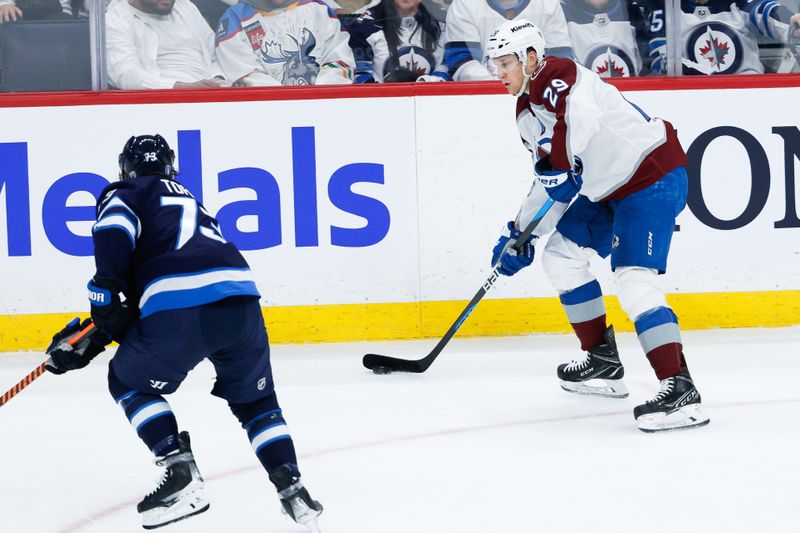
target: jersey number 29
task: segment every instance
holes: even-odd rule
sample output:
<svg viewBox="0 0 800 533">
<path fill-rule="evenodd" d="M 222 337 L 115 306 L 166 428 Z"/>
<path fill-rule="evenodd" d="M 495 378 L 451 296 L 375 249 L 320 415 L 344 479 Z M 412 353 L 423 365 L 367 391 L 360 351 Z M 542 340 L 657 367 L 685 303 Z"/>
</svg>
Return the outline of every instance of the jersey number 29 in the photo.
<svg viewBox="0 0 800 533">
<path fill-rule="evenodd" d="M 553 79 L 549 85 L 545 89 L 543 93 L 544 98 L 548 100 L 553 108 L 555 108 L 560 93 L 569 88 L 569 85 L 564 81 L 560 79 Z"/>
</svg>

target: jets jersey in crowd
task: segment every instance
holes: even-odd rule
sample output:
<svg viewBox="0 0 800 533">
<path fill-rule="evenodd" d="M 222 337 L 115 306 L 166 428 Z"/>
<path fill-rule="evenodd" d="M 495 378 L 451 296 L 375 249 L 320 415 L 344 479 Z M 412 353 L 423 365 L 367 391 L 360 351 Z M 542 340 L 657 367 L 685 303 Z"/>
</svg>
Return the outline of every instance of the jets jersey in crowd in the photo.
<svg viewBox="0 0 800 533">
<path fill-rule="evenodd" d="M 637 38 L 637 27 L 641 33 L 645 24 L 638 6 L 629 6 L 626 0 L 610 0 L 602 7 L 596 8 L 588 0 L 561 0 L 575 56 L 580 63 L 602 77 L 624 77 L 640 75 L 642 67 L 642 61 Z"/>
<path fill-rule="evenodd" d="M 356 61 L 355 83 L 382 82 L 397 67 L 410 71 L 417 76 L 435 75 L 448 81 L 449 77 L 443 64 L 444 49 L 443 45 L 444 31 L 444 24 L 437 21 L 425 13 L 422 3 L 416 16 L 400 18 L 398 36 L 400 41 L 395 54 L 391 50 L 383 29 L 383 22 L 386 18 L 386 13 L 381 4 L 377 4 L 364 12 L 349 26 L 350 42 Z M 433 50 L 427 50 L 424 46 L 422 16 L 427 16 L 431 22 L 439 27 L 440 33 Z"/>
<path fill-rule="evenodd" d="M 445 32 L 445 50 L 444 61 L 452 78 L 457 81 L 471 80 L 492 79 L 486 68 L 483 47 L 489 37 L 502 23 L 519 18 L 531 21 L 542 30 L 547 48 L 547 55 L 572 56 L 571 44 L 563 11 L 559 0 L 520 0 L 510 5 L 499 0 L 454 0 L 447 13 Z"/>
<path fill-rule="evenodd" d="M 142 318 L 162 310 L 193 307 L 236 295 L 259 296 L 248 265 L 235 246 L 225 241 L 216 222 L 185 188 L 176 181 L 157 176 L 143 176 L 135 179 L 116 182 L 105 188 L 97 203 L 97 221 L 93 227 L 96 268 L 95 280 L 105 282 L 124 293 L 129 302 L 137 302 Z"/>
<path fill-rule="evenodd" d="M 232 5 L 221 18 L 216 38 L 217 55 L 226 77 L 240 85 L 311 85 L 352 83 L 354 64 L 352 52 L 348 44 L 348 36 L 334 12 L 322 2 L 315 0 L 303 0 L 290 3 L 284 7 L 273 8 L 258 0 L 250 0 Z"/>
<path fill-rule="evenodd" d="M 672 170 L 688 162 L 671 123 L 647 116 L 640 108 L 629 102 L 614 88 L 593 72 L 567 58 L 545 57 L 530 80 L 528 94 L 524 94 L 517 100 L 517 123 L 524 145 L 532 152 L 534 161 L 545 154 L 549 154 L 552 168 L 565 171 L 572 169 L 578 157 L 583 165 L 581 194 L 594 202 L 616 200 L 648 187 Z M 546 192 L 536 182 L 520 213 L 523 220 L 530 220 L 546 199 Z M 544 218 L 537 231 L 538 236 L 545 233 L 558 221 L 556 215 Z"/>
<path fill-rule="evenodd" d="M 774 0 L 711 0 L 706 3 L 698 3 L 682 0 L 681 5 L 681 15 L 682 61 L 684 74 L 718 74 L 763 73 L 764 69 L 760 59 L 757 39 L 759 35 L 783 42 L 787 41 L 789 34 L 789 20 L 793 13 Z M 666 33 L 663 3 L 657 0 L 639 0 L 648 13 L 651 65 L 653 73 L 666 73 Z"/>
</svg>

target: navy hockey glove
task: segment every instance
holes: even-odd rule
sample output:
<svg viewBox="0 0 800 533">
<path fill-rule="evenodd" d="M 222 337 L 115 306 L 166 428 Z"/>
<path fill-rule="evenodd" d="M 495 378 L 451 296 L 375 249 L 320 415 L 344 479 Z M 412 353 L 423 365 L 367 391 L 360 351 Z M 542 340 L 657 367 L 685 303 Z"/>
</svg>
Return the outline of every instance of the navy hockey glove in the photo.
<svg viewBox="0 0 800 533">
<path fill-rule="evenodd" d="M 103 351 L 110 340 L 96 329 L 75 346 L 69 346 L 68 341 L 86 327 L 91 319 L 86 319 L 81 323 L 77 316 L 60 331 L 54 335 L 46 353 L 50 356 L 45 367 L 49 372 L 59 375 L 71 370 L 82 368 L 88 365 L 90 361 Z"/>
<path fill-rule="evenodd" d="M 516 229 L 513 221 L 509 221 L 505 232 L 501 235 L 493 249 L 492 262 L 493 266 L 500 258 L 500 262 L 498 266 L 498 270 L 502 275 L 511 276 L 515 274 L 523 268 L 531 265 L 533 261 L 535 252 L 532 235 L 526 240 L 519 251 L 515 248 L 515 244 L 512 244 L 501 258 L 500 256 L 506 244 L 510 240 L 516 242 L 522 232 Z"/>
<path fill-rule="evenodd" d="M 581 189 L 583 181 L 581 176 L 582 168 L 582 162 L 576 158 L 576 164 L 574 169 L 565 171 L 553 169 L 548 155 L 541 158 L 536 163 L 534 168 L 536 176 L 540 183 L 544 186 L 547 193 L 553 200 L 566 203 L 570 202 L 577 194 Z"/>
<path fill-rule="evenodd" d="M 99 330 L 118 342 L 122 340 L 129 325 L 133 321 L 134 317 L 126 302 L 122 302 L 119 291 L 107 282 L 99 282 L 93 279 L 88 285 L 92 319 Z"/>
</svg>

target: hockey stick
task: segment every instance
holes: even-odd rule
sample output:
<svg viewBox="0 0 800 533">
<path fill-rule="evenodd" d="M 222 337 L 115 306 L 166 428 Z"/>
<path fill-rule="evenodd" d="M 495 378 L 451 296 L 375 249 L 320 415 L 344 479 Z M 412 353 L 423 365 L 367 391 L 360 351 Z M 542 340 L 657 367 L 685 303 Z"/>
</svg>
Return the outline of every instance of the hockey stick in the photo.
<svg viewBox="0 0 800 533">
<path fill-rule="evenodd" d="M 363 365 L 374 372 L 380 374 L 385 374 L 395 371 L 415 373 L 425 372 L 439 355 L 487 292 L 492 288 L 499 277 L 498 267 L 500 260 L 512 245 L 519 251 L 518 243 L 524 243 L 542 220 L 554 203 L 552 199 L 548 198 L 539 211 L 516 240 L 507 243 L 493 266 L 490 274 L 479 290 L 430 353 L 421 359 L 417 360 L 409 360 L 376 354 L 366 354 L 363 358 Z"/>
<path fill-rule="evenodd" d="M 20 392 L 38 378 L 46 371 L 45 367 L 50 361 L 49 357 L 19 382 L 3 394 L 0 398 L 0 407 L 6 404 Z M 83 342 L 88 343 L 90 334 L 96 329 L 92 321 L 86 327 L 71 338 L 60 345 L 66 344 L 75 349 L 80 349 Z"/>
</svg>

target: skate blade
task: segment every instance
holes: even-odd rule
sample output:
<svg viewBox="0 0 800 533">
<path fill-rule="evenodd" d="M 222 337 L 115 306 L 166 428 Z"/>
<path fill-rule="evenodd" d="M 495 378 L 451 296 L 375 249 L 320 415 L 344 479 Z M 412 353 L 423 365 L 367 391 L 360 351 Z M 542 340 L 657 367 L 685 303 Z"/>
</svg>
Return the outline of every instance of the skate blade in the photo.
<svg viewBox="0 0 800 533">
<path fill-rule="evenodd" d="M 691 404 L 669 414 L 663 413 L 653 413 L 640 416 L 637 420 L 639 428 L 642 432 L 650 433 L 686 429 L 698 428 L 709 424 L 710 418 L 703 411 L 700 404 Z"/>
<path fill-rule="evenodd" d="M 196 489 L 191 492 L 183 496 L 171 506 L 152 509 L 141 514 L 142 522 L 143 529 L 156 529 L 185 519 L 202 513 L 208 510 L 210 506 L 209 502 L 205 499 L 202 489 Z"/>
<path fill-rule="evenodd" d="M 561 388 L 566 391 L 578 394 L 623 399 L 629 396 L 628 390 L 622 379 L 613 380 L 609 379 L 593 379 L 582 382 L 572 382 L 560 380 Z"/>
</svg>

